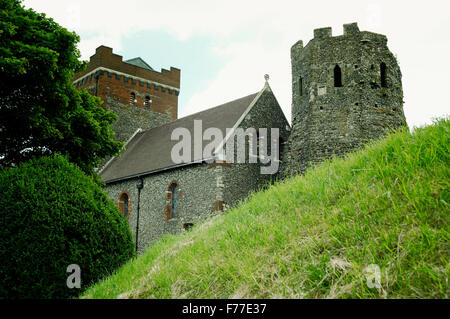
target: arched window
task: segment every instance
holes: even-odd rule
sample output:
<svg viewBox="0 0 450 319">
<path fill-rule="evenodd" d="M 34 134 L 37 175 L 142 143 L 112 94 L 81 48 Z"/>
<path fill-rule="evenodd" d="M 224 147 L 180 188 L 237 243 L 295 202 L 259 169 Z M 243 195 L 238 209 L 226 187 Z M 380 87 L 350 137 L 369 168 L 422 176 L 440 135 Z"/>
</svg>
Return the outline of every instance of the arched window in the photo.
<svg viewBox="0 0 450 319">
<path fill-rule="evenodd" d="M 152 102 L 150 96 L 146 96 L 145 98 L 145 102 L 144 103 L 146 109 L 148 110 L 150 107 L 150 103 Z"/>
<path fill-rule="evenodd" d="M 342 74 L 341 69 L 337 64 L 334 69 L 334 87 L 342 87 Z"/>
<path fill-rule="evenodd" d="M 171 197 L 171 209 L 170 218 L 177 218 L 178 216 L 178 211 L 179 191 L 179 187 L 177 183 L 173 183 L 170 185 Z"/>
<path fill-rule="evenodd" d="M 119 203 L 118 208 L 119 206 L 119 211 L 124 217 L 128 217 L 129 215 L 130 207 L 130 203 L 129 196 L 127 192 L 123 192 L 120 196 L 119 199 Z"/>
<path fill-rule="evenodd" d="M 130 95 L 130 105 L 133 105 L 136 101 L 136 96 L 134 92 L 133 91 Z"/>
<path fill-rule="evenodd" d="M 387 71 L 387 67 L 385 63 L 383 61 L 380 65 L 380 73 L 381 83 L 381 87 L 386 88 L 387 86 L 386 75 Z"/>
</svg>

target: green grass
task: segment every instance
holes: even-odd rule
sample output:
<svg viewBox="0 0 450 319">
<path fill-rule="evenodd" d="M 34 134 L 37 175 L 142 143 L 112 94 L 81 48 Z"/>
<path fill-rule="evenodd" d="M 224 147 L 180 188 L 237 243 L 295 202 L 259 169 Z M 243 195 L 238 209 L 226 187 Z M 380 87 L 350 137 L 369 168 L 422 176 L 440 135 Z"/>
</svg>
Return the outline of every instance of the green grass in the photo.
<svg viewBox="0 0 450 319">
<path fill-rule="evenodd" d="M 297 176 L 253 194 L 234 209 L 194 227 L 192 231 L 176 236 L 166 236 L 143 254 L 127 264 L 112 275 L 86 291 L 82 298 L 408 298 L 449 298 L 449 240 L 450 122 L 448 118 L 435 121 L 434 125 L 416 129 L 412 134 L 406 130 L 397 132 L 341 159 L 327 161 L 310 170 L 303 176 Z M 381 275 L 380 288 L 367 286 L 368 267 L 373 264 L 379 265 Z"/>
</svg>

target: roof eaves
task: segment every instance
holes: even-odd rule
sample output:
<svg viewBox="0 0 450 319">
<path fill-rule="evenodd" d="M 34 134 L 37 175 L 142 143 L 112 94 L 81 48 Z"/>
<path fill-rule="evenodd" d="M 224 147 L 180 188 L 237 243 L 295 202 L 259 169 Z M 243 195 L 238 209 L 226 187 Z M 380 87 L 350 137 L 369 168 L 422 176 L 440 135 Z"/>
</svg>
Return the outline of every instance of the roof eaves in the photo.
<svg viewBox="0 0 450 319">
<path fill-rule="evenodd" d="M 165 167 L 158 169 L 145 172 L 131 175 L 113 179 L 105 181 L 106 184 L 109 184 L 122 181 L 139 177 L 142 177 L 158 173 L 169 170 L 192 165 L 196 164 L 200 164 L 209 160 L 213 160 L 213 158 L 206 158 L 208 159 L 203 159 L 195 161 L 173 165 L 168 167 Z"/>
</svg>

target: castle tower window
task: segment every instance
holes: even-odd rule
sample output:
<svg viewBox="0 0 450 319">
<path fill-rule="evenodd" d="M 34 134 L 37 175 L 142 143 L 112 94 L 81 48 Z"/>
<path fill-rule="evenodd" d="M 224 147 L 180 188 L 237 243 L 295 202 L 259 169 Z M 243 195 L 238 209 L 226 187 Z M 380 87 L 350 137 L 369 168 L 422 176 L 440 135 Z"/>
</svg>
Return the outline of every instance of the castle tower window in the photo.
<svg viewBox="0 0 450 319">
<path fill-rule="evenodd" d="M 145 103 L 144 101 L 145 107 L 147 110 L 150 108 L 150 103 L 152 102 L 150 96 L 146 96 L 145 99 Z"/>
<path fill-rule="evenodd" d="M 129 215 L 130 206 L 129 197 L 127 193 L 125 192 L 123 192 L 119 198 L 118 206 L 119 210 L 119 211 L 124 217 L 128 217 Z"/>
<path fill-rule="evenodd" d="M 136 101 L 136 96 L 134 92 L 133 91 L 130 95 L 130 105 L 133 105 Z"/>
<path fill-rule="evenodd" d="M 385 63 L 384 62 L 380 64 L 380 73 L 381 83 L 381 87 L 386 88 L 387 86 L 386 75 L 387 71 L 387 67 Z"/>
<path fill-rule="evenodd" d="M 334 87 L 342 87 L 342 74 L 341 69 L 337 64 L 334 69 Z"/>
<path fill-rule="evenodd" d="M 178 216 L 178 209 L 179 193 L 179 189 L 178 184 L 174 183 L 173 182 L 170 186 L 171 196 L 171 209 L 170 218 L 177 218 Z"/>
</svg>

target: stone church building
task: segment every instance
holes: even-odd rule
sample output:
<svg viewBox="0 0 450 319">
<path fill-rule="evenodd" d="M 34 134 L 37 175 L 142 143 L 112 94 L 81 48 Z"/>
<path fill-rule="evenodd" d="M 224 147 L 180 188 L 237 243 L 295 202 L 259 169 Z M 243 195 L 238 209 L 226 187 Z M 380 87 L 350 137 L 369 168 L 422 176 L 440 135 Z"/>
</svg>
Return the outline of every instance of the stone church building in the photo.
<svg viewBox="0 0 450 319">
<path fill-rule="evenodd" d="M 309 166 L 333 155 L 341 155 L 363 145 L 369 140 L 381 136 L 390 129 L 406 125 L 403 109 L 403 97 L 400 70 L 395 58 L 387 47 L 387 38 L 383 35 L 362 31 L 354 23 L 344 25 L 344 35 L 332 37 L 331 28 L 314 29 L 314 38 L 304 48 L 301 40 L 291 48 L 292 72 L 292 130 L 267 81 L 261 91 L 183 118 L 178 119 L 178 97 L 180 90 L 180 70 L 175 68 L 158 72 L 140 58 L 123 61 L 122 57 L 113 53 L 111 48 L 100 46 L 92 57 L 86 70 L 74 76 L 74 85 L 79 88 L 85 88 L 92 94 L 102 98 L 105 108 L 118 114 L 119 119 L 113 126 L 117 139 L 126 142 L 124 151 L 120 156 L 105 160 L 98 173 L 106 184 L 105 190 L 115 202 L 122 215 L 127 219 L 136 242 L 136 249 L 141 252 L 164 233 L 176 233 L 225 210 L 248 196 L 250 192 L 288 174 L 303 173 Z M 245 164 L 216 156 L 213 161 L 201 152 L 180 163 L 173 160 L 172 151 L 179 141 L 171 139 L 173 132 L 180 128 L 194 137 L 187 143 L 193 151 L 199 143 L 204 148 L 210 141 L 197 138 L 196 123 L 201 123 L 203 133 L 214 128 L 224 133 L 218 147 L 223 150 L 235 138 L 233 134 L 241 129 L 251 133 L 245 139 Z M 280 159 L 276 164 L 281 166 L 275 174 L 261 174 L 264 158 L 259 148 L 266 144 L 270 155 L 273 141 L 279 147 Z M 260 134 L 262 128 L 278 129 L 278 136 Z M 257 158 L 256 163 L 249 160 L 252 156 Z"/>
<path fill-rule="evenodd" d="M 250 191 L 256 190 L 277 177 L 278 174 L 261 174 L 261 163 L 229 163 L 223 160 L 212 162 L 203 157 L 197 158 L 191 155 L 191 160 L 181 163 L 174 163 L 171 156 L 171 151 L 178 141 L 171 139 L 172 132 L 178 128 L 186 129 L 194 138 L 195 132 L 194 121 L 201 121 L 203 133 L 209 128 L 217 128 L 222 131 L 225 140 L 227 129 L 269 128 L 278 128 L 280 140 L 285 144 L 289 136 L 289 125 L 267 81 L 261 91 L 183 118 L 177 119 L 180 70 L 173 68 L 169 71 L 156 72 L 140 58 L 124 61 L 109 48 L 101 46 L 91 58 L 87 69 L 75 77 L 75 86 L 82 87 L 103 99 L 105 108 L 119 114 L 119 119 L 113 128 L 117 139 L 126 141 L 125 150 L 121 156 L 111 159 L 100 169 L 99 174 L 106 185 L 105 190 L 116 203 L 120 212 L 128 221 L 139 252 L 166 233 L 175 233 L 186 229 L 210 216 L 220 213 L 247 196 Z M 250 156 L 251 141 L 248 137 L 245 141 L 246 159 Z M 201 140 L 202 149 L 210 142 Z M 191 141 L 191 150 L 195 149 L 193 137 Z M 272 139 L 269 133 L 266 139 Z"/>
</svg>

